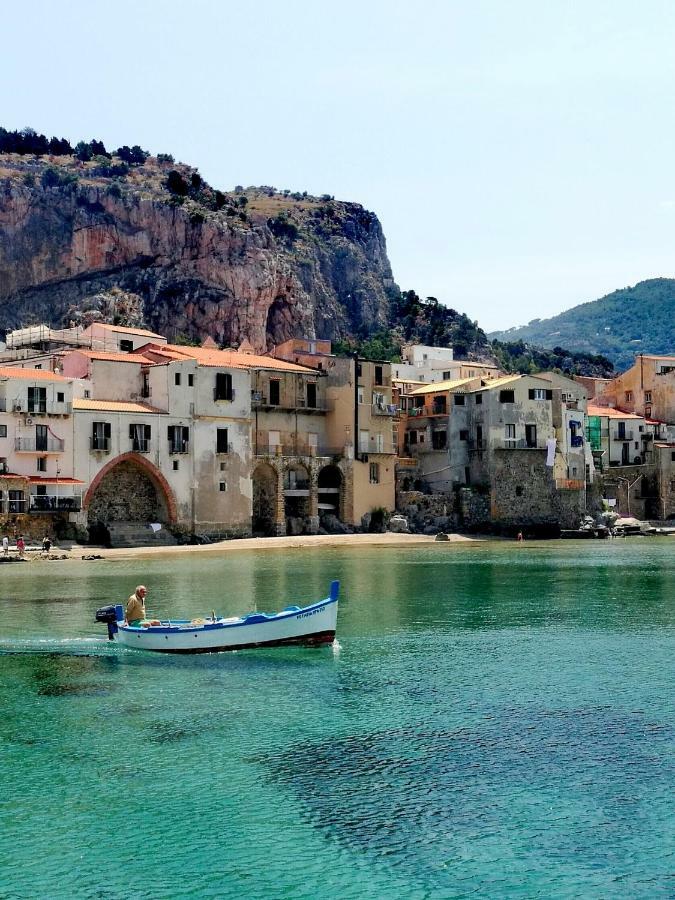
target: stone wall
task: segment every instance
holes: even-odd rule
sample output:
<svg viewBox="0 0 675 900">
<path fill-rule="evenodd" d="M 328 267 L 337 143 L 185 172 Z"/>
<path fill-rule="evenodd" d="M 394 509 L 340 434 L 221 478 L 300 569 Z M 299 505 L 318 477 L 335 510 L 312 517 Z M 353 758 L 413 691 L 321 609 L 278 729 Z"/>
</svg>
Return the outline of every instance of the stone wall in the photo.
<svg viewBox="0 0 675 900">
<path fill-rule="evenodd" d="M 397 512 L 407 518 L 410 531 L 420 533 L 435 534 L 441 531 L 456 531 L 459 525 L 459 517 L 455 508 L 455 498 L 453 494 L 443 494 L 437 493 L 429 494 L 418 491 L 399 491 L 397 499 Z"/>
</svg>

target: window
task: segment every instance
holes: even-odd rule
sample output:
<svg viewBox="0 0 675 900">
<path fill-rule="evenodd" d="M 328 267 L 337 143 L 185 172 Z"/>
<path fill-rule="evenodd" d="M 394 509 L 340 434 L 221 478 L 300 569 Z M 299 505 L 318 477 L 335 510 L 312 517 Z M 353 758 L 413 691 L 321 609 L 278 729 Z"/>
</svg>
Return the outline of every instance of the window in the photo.
<svg viewBox="0 0 675 900">
<path fill-rule="evenodd" d="M 500 390 L 499 399 L 500 403 L 514 403 L 515 399 L 514 390 Z"/>
<path fill-rule="evenodd" d="M 280 445 L 280 437 L 281 435 L 279 431 L 270 431 L 268 434 L 269 452 L 273 454 L 277 453 L 277 449 Z"/>
<path fill-rule="evenodd" d="M 380 467 L 379 463 L 370 463 L 369 472 L 369 479 L 371 484 L 380 484 Z"/>
<path fill-rule="evenodd" d="M 516 430 L 515 424 L 505 424 L 505 444 L 508 446 L 515 446 Z"/>
<path fill-rule="evenodd" d="M 119 348 L 120 352 L 124 352 L 129 353 L 133 352 L 134 348 L 133 344 L 133 340 L 125 339 L 121 339 L 119 343 Z"/>
<path fill-rule="evenodd" d="M 219 484 L 219 488 L 220 492 L 225 492 L 226 490 L 226 483 L 225 481 L 221 481 Z"/>
<path fill-rule="evenodd" d="M 36 463 L 37 461 L 37 472 L 47 472 L 47 457 L 38 457 Z"/>
<path fill-rule="evenodd" d="M 374 370 L 374 382 L 376 386 L 382 386 L 384 382 L 383 381 L 383 367 L 380 365 L 375 365 Z"/>
<path fill-rule="evenodd" d="M 443 371 L 442 376 L 443 380 L 450 380 L 451 378 L 451 372 L 449 371 Z"/>
<path fill-rule="evenodd" d="M 6 438 L 7 436 L 7 425 L 0 425 L 0 438 Z"/>
<path fill-rule="evenodd" d="M 418 438 L 417 431 L 411 431 L 409 434 L 409 441 L 410 445 L 414 445 L 418 443 Z M 675 458 L 675 453 L 674 456 Z"/>
<path fill-rule="evenodd" d="M 180 386 L 181 384 L 181 374 L 180 372 L 176 372 L 174 376 L 175 387 L 176 386 Z"/>
<path fill-rule="evenodd" d="M 234 398 L 234 394 L 232 380 L 232 374 L 219 372 L 216 375 L 216 381 L 214 395 L 214 399 L 217 400 L 232 401 Z"/>
<path fill-rule="evenodd" d="M 358 398 L 358 403 L 359 405 L 363 405 L 364 401 L 364 390 L 363 386 L 358 386 L 357 390 Z"/>
<path fill-rule="evenodd" d="M 652 392 L 650 391 L 645 391 L 644 394 L 644 400 L 647 404 L 652 402 Z"/>
<path fill-rule="evenodd" d="M 193 388 L 194 384 L 194 374 L 188 374 L 188 386 Z"/>
<path fill-rule="evenodd" d="M 523 495 L 523 487 L 521 486 L 516 486 L 515 490 L 516 496 L 520 497 L 521 496 Z"/>
<path fill-rule="evenodd" d="M 111 429 L 110 423 L 104 422 L 92 422 L 92 428 L 91 449 L 97 451 L 109 451 L 110 447 Z"/>
<path fill-rule="evenodd" d="M 537 400 L 541 400 L 552 399 L 552 390 L 543 389 L 539 388 L 529 389 L 528 392 L 529 399 Z"/>
<path fill-rule="evenodd" d="M 317 387 L 316 383 L 308 382 L 306 388 L 306 404 L 308 408 L 317 408 Z"/>
<path fill-rule="evenodd" d="M 148 452 L 151 435 L 151 426 L 141 423 L 133 423 L 129 425 L 129 436 L 132 446 L 132 451 L 141 453 Z"/>
<path fill-rule="evenodd" d="M 359 453 L 367 453 L 369 449 L 370 437 L 368 430 L 361 430 L 359 434 Z"/>
<path fill-rule="evenodd" d="M 179 462 L 178 460 L 174 460 L 173 463 L 173 471 L 178 471 L 179 469 Z"/>
<path fill-rule="evenodd" d="M 218 428 L 217 431 L 216 452 L 220 454 L 221 453 L 228 453 L 228 428 Z"/>
<path fill-rule="evenodd" d="M 480 406 L 483 402 L 483 395 L 484 394 L 480 393 L 475 395 L 475 404 Z"/>
<path fill-rule="evenodd" d="M 529 448 L 537 448 L 537 426 L 533 424 L 525 424 L 525 430 L 526 446 Z"/>
<path fill-rule="evenodd" d="M 384 436 L 380 433 L 376 433 L 373 437 L 375 444 L 375 448 L 374 452 L 379 453 L 384 453 Z"/>
<path fill-rule="evenodd" d="M 57 402 L 62 404 L 65 400 L 65 396 L 64 392 L 57 392 Z"/>
<path fill-rule="evenodd" d="M 28 413 L 46 413 L 46 388 L 38 387 L 28 387 Z"/>
<path fill-rule="evenodd" d="M 149 375 L 147 371 L 142 372 L 142 380 L 141 395 L 143 398 L 147 398 L 151 396 L 151 391 L 149 381 Z"/>
<path fill-rule="evenodd" d="M 86 389 L 84 391 L 84 399 L 88 399 L 90 398 L 91 394 L 90 390 Z"/>
<path fill-rule="evenodd" d="M 465 429 L 463 429 L 459 431 L 459 440 L 462 441 L 468 441 L 469 439 L 469 431 Z"/>
<path fill-rule="evenodd" d="M 221 461 L 220 464 L 220 470 L 221 472 L 226 470 L 226 463 Z"/>
<path fill-rule="evenodd" d="M 625 401 L 628 402 L 632 402 L 633 400 L 633 392 L 629 390 L 625 392 Z"/>
<path fill-rule="evenodd" d="M 169 454 L 186 453 L 189 451 L 189 427 L 178 425 L 168 426 Z"/>
<path fill-rule="evenodd" d="M 48 451 L 48 430 L 46 425 L 38 425 L 35 429 L 36 434 L 35 447 L 36 451 Z"/>
<path fill-rule="evenodd" d="M 280 384 L 281 384 L 279 380 L 271 379 L 269 383 L 269 401 L 270 405 L 280 405 Z"/>
<path fill-rule="evenodd" d="M 25 496 L 23 491 L 19 490 L 9 490 L 8 492 L 9 498 L 8 509 L 9 513 L 20 513 L 24 512 L 25 502 Z"/>
<path fill-rule="evenodd" d="M 42 369 L 42 364 L 37 364 L 33 367 L 36 369 Z"/>
<path fill-rule="evenodd" d="M 357 377 L 361 377 L 362 375 L 362 366 L 360 362 L 358 362 L 357 361 L 356 370 Z"/>
<path fill-rule="evenodd" d="M 445 430 L 441 431 L 434 431 L 432 434 L 432 445 L 433 449 L 437 450 L 441 450 L 446 449 L 447 443 L 447 434 Z"/>
<path fill-rule="evenodd" d="M 465 396 L 462 394 L 458 394 L 454 395 L 454 405 L 457 406 L 464 406 L 465 404 Z"/>
</svg>

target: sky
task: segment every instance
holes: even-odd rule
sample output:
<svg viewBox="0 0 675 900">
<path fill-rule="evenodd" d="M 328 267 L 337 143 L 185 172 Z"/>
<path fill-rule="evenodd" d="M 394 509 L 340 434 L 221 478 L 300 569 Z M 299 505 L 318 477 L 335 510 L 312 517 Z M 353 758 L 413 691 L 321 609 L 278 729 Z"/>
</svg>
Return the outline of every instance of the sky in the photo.
<svg viewBox="0 0 675 900">
<path fill-rule="evenodd" d="M 396 282 L 466 313 L 488 331 L 528 323 L 650 277 L 675 275 L 675 4 L 668 0 L 462 0 L 417 0 L 343 0 L 338 4 L 309 0 L 237 0 L 119 0 L 115 3 L 34 0 L 27 6 L 13 2 L 3 8 L 0 70 L 0 124 L 78 139 L 98 138 L 110 148 L 133 143 L 196 166 L 215 188 L 264 184 L 362 203 L 380 217 Z"/>
</svg>

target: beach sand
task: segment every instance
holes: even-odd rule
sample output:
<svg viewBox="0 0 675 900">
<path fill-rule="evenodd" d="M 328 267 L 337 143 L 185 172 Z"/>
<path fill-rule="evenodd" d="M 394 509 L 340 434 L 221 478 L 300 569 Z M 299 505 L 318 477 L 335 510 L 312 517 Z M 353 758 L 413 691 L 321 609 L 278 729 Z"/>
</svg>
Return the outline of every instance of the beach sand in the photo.
<svg viewBox="0 0 675 900">
<path fill-rule="evenodd" d="M 315 535 L 233 539 L 208 544 L 126 548 L 104 548 L 75 545 L 67 549 L 60 547 L 52 548 L 51 559 L 60 559 L 65 556 L 69 559 L 96 558 L 112 559 L 145 558 L 160 556 L 176 556 L 195 553 L 216 555 L 244 551 L 322 548 L 352 546 L 378 546 L 401 547 L 436 543 L 434 536 L 412 534 L 386 533 L 375 534 Z M 448 534 L 448 542 L 468 542 L 490 540 L 489 537 L 458 534 Z M 38 552 L 33 551 L 28 554 L 30 560 L 47 562 L 52 560 L 43 558 Z"/>
</svg>

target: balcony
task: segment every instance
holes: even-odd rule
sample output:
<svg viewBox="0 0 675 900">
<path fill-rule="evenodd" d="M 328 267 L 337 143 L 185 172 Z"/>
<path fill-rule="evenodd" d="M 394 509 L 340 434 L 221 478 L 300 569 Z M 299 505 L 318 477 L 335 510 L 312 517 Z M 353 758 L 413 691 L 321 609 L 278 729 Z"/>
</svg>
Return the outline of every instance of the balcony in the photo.
<svg viewBox="0 0 675 900">
<path fill-rule="evenodd" d="M 613 440 L 620 441 L 633 441 L 633 431 L 625 431 L 617 430 L 612 433 Z"/>
<path fill-rule="evenodd" d="M 257 410 L 288 412 L 304 412 L 310 414 L 323 414 L 330 412 L 334 409 L 334 405 L 333 401 L 324 399 L 318 399 L 314 405 L 308 405 L 305 398 L 299 398 L 295 400 L 290 399 L 280 398 L 278 403 L 270 403 L 266 396 L 253 391 L 251 403 L 252 409 Z"/>
<path fill-rule="evenodd" d="M 222 401 L 229 402 L 233 402 L 235 398 L 235 390 L 233 389 L 228 392 L 219 392 L 217 388 L 215 388 L 213 397 L 214 401 L 218 402 Z"/>
<path fill-rule="evenodd" d="M 475 439 L 469 439 L 469 441 L 467 442 L 469 450 L 473 452 L 485 451 L 487 448 L 487 441 L 484 439 L 479 440 Z"/>
<path fill-rule="evenodd" d="M 16 400 L 12 402 L 12 411 L 16 413 L 22 413 L 31 416 L 56 415 L 68 415 L 72 413 L 72 403 L 68 402 L 37 402 L 28 403 L 22 400 Z M 0 406 L 0 411 L 5 411 L 6 401 L 0 401 L 4 405 Z"/>
<path fill-rule="evenodd" d="M 529 450 L 546 451 L 546 444 L 539 442 L 535 444 L 526 440 L 525 438 L 515 439 L 507 439 L 505 438 L 495 442 L 494 447 L 495 450 Z"/>
<path fill-rule="evenodd" d="M 223 447 L 224 446 L 217 447 L 216 452 L 217 455 L 227 455 L 233 453 L 233 447 L 232 443 L 227 443 L 227 445 Z"/>
<path fill-rule="evenodd" d="M 15 438 L 15 451 L 29 453 L 61 453 L 64 449 L 64 441 L 56 438 Z"/>
<path fill-rule="evenodd" d="M 189 453 L 189 441 L 168 441 L 169 450 L 168 451 L 170 455 L 183 454 Z"/>
<path fill-rule="evenodd" d="M 81 496 L 64 496 L 53 494 L 44 494 L 40 495 L 31 495 L 30 500 L 29 513 L 66 512 L 80 511 L 81 507 Z"/>
<path fill-rule="evenodd" d="M 150 440 L 144 439 L 134 439 L 132 442 L 132 451 L 139 453 L 146 453 L 150 452 L 151 446 Z"/>
<path fill-rule="evenodd" d="M 397 414 L 398 410 L 397 406 L 394 404 L 372 404 L 372 414 L 382 416 L 394 416 Z"/>
<path fill-rule="evenodd" d="M 111 440 L 107 437 L 92 437 L 90 440 L 90 451 L 97 453 L 110 453 Z"/>
<path fill-rule="evenodd" d="M 303 440 L 275 444 L 270 444 L 266 441 L 259 441 L 256 450 L 256 457 L 266 457 L 270 456 L 281 457 L 322 457 L 341 458 L 346 456 L 348 448 L 324 444 L 314 446 Z"/>
</svg>

